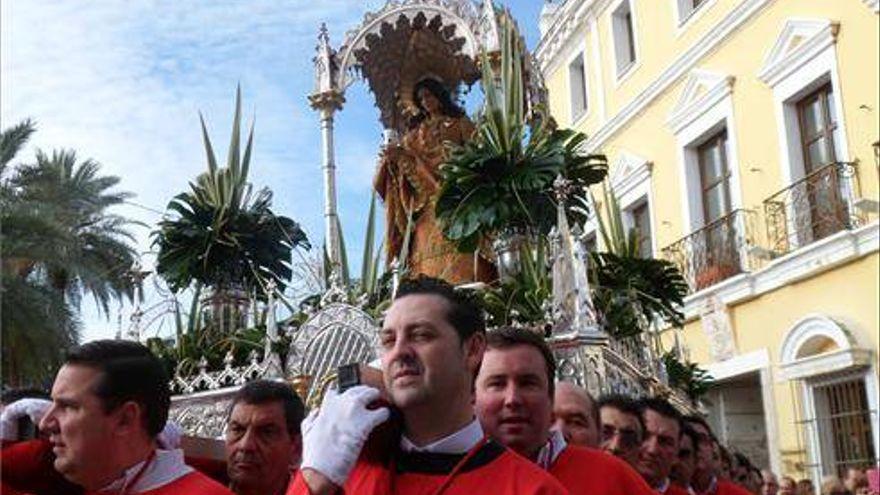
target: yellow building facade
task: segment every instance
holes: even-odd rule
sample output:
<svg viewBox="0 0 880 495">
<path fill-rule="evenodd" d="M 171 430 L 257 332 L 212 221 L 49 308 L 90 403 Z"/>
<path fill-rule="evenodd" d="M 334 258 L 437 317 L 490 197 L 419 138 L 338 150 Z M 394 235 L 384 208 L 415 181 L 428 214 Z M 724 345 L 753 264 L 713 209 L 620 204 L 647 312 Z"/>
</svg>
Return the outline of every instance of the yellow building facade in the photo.
<svg viewBox="0 0 880 495">
<path fill-rule="evenodd" d="M 609 182 L 624 209 L 626 222 L 641 234 L 643 253 L 678 262 L 691 288 L 685 307 L 687 322 L 683 331 L 665 330 L 664 340 L 671 343 L 677 333 L 690 359 L 710 371 L 717 383 L 703 402 L 720 439 L 775 472 L 815 479 L 850 467 L 877 464 L 880 441 L 878 383 L 880 333 L 878 279 L 878 219 L 880 111 L 878 0 L 559 0 L 545 5 L 541 20 L 542 38 L 535 54 L 548 88 L 551 113 L 560 125 L 586 132 L 590 150 L 606 153 L 611 165 Z"/>
</svg>

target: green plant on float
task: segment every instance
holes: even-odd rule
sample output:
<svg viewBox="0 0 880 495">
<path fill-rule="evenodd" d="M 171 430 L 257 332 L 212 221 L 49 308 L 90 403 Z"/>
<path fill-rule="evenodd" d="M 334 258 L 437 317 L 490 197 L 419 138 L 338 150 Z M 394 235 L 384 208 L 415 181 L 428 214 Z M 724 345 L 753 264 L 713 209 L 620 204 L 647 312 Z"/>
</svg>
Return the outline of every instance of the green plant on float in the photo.
<svg viewBox="0 0 880 495">
<path fill-rule="evenodd" d="M 669 381 L 670 386 L 680 389 L 696 404 L 710 389 L 714 383 L 714 378 L 710 375 L 708 371 L 700 367 L 694 363 L 681 361 L 673 351 L 664 353 L 662 357 Z"/>
<path fill-rule="evenodd" d="M 566 211 L 572 224 L 582 224 L 586 219 L 578 209 L 568 208 L 585 195 L 587 186 L 600 182 L 607 173 L 607 161 L 604 155 L 584 153 L 585 135 L 576 131 L 556 129 L 545 108 L 533 108 L 531 119 L 527 122 L 525 108 L 526 93 L 523 81 L 524 44 L 508 14 L 501 15 L 502 46 L 499 73 L 494 72 L 488 54 L 482 53 L 482 86 L 485 98 L 484 104 L 476 120 L 476 129 L 474 138 L 460 146 L 450 147 L 448 159 L 440 166 L 441 185 L 435 205 L 435 212 L 443 233 L 461 252 L 474 252 L 481 241 L 506 230 L 519 230 L 535 235 L 547 235 L 556 223 L 556 203 L 553 186 L 558 176 L 568 179 L 574 191 L 567 200 Z"/>
<path fill-rule="evenodd" d="M 158 227 L 152 234 L 154 247 L 158 249 L 156 271 L 166 281 L 173 292 L 177 292 L 196 283 L 219 292 L 231 288 L 238 289 L 264 297 L 268 280 L 274 280 L 279 292 L 283 292 L 291 276 L 291 253 L 294 248 L 311 248 L 306 235 L 295 221 L 285 216 L 276 215 L 271 209 L 272 193 L 267 187 L 255 191 L 248 181 L 254 130 L 252 123 L 242 157 L 240 144 L 241 94 L 239 87 L 236 94 L 236 106 L 226 167 L 219 167 L 204 121 L 200 114 L 201 129 L 209 168 L 190 183 L 190 190 L 175 196 L 167 206 L 170 217 L 159 222 Z"/>
<path fill-rule="evenodd" d="M 638 335 L 645 329 L 646 323 L 660 319 L 680 328 L 684 317 L 681 309 L 687 290 L 686 282 L 675 264 L 665 260 L 640 258 L 638 254 L 637 238 L 633 229 L 627 230 L 623 227 L 622 213 L 616 200 L 607 190 L 604 205 L 604 217 L 597 215 L 600 233 L 609 252 L 591 252 L 587 276 L 591 282 L 593 304 L 600 316 L 603 327 L 613 337 L 622 339 Z M 545 308 L 552 298 L 552 267 L 545 236 L 538 242 L 531 238 L 520 254 L 523 269 L 508 281 L 491 286 L 482 293 L 491 325 L 504 325 L 512 323 L 511 318 L 515 311 L 517 321 L 528 324 L 539 324 L 545 321 Z"/>
<path fill-rule="evenodd" d="M 591 280 L 593 284 L 593 304 L 603 317 L 606 331 L 620 338 L 636 335 L 643 331 L 646 322 L 661 320 L 679 328 L 685 320 L 681 308 L 689 287 L 676 264 L 667 260 L 639 257 L 639 236 L 634 228 L 625 229 L 622 210 L 617 199 L 608 186 L 603 185 L 603 200 L 604 212 L 596 215 L 599 232 L 607 251 L 591 253 Z"/>
<path fill-rule="evenodd" d="M 521 270 L 513 275 L 510 279 L 490 287 L 482 293 L 482 300 L 487 313 L 487 325 L 494 327 L 518 323 L 529 325 L 541 324 L 545 322 L 545 307 L 552 297 L 552 273 L 546 238 L 527 240 L 520 253 Z"/>
</svg>

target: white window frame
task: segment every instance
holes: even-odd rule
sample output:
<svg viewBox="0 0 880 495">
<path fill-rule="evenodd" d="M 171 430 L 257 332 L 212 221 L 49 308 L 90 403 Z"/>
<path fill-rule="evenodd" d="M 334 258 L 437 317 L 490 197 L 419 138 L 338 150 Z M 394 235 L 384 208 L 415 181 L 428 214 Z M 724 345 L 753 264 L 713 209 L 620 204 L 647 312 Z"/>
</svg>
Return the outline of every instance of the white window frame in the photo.
<svg viewBox="0 0 880 495">
<path fill-rule="evenodd" d="M 769 352 L 765 347 L 751 352 L 734 356 L 722 361 L 709 362 L 705 367 L 708 372 L 716 382 L 730 381 L 751 373 L 758 372 L 765 418 L 764 425 L 768 443 L 767 447 L 771 468 L 775 472 L 781 472 L 782 465 L 776 401 L 774 390 L 775 379 L 771 365 Z"/>
<path fill-rule="evenodd" d="M 801 139 L 798 119 L 797 102 L 824 84 L 830 82 L 834 93 L 835 111 L 837 118 L 837 132 L 835 136 L 835 150 L 840 161 L 850 161 L 836 51 L 837 24 L 827 20 L 788 19 L 757 77 L 772 88 L 780 152 L 780 164 L 784 185 L 788 185 L 804 176 L 804 164 L 801 147 Z M 796 37 L 804 38 L 796 48 L 786 51 L 787 45 Z"/>
<path fill-rule="evenodd" d="M 695 69 L 686 80 L 680 99 L 667 120 L 667 124 L 675 135 L 678 154 L 680 183 L 684 185 L 684 200 L 682 204 L 682 216 L 686 230 L 685 235 L 702 228 L 705 224 L 704 220 L 697 148 L 707 140 L 723 129 L 727 131 L 727 144 L 726 157 L 730 175 L 729 188 L 731 211 L 743 208 L 740 171 L 737 151 L 738 147 L 732 95 L 734 78 L 703 70 Z M 706 91 L 698 92 L 701 87 Z M 746 260 L 746 256 L 740 258 Z"/>
<path fill-rule="evenodd" d="M 651 236 L 651 248 L 652 256 L 659 252 L 656 242 L 657 234 L 652 185 L 652 175 L 653 163 L 646 159 L 637 155 L 624 151 L 619 156 L 613 169 L 613 173 L 610 182 L 612 191 L 616 197 L 622 213 L 624 229 L 628 230 L 635 225 L 631 211 L 643 203 L 647 204 L 649 213 Z"/>
<path fill-rule="evenodd" d="M 580 50 L 576 50 L 568 59 L 566 64 L 568 77 L 569 95 L 569 121 L 572 126 L 576 126 L 590 114 L 591 106 L 589 72 L 587 60 L 586 38 Z M 579 57 L 582 65 L 583 90 L 584 108 L 580 111 L 576 113 L 574 102 L 574 93 L 576 89 L 573 85 L 572 76 L 572 66 Z"/>
<path fill-rule="evenodd" d="M 704 15 L 706 11 L 710 9 L 719 0 L 707 0 L 697 8 L 688 11 L 685 4 L 693 0 L 672 0 L 674 7 L 675 22 L 676 28 L 675 34 L 676 38 L 680 37 L 688 28 Z"/>
<path fill-rule="evenodd" d="M 615 77 L 615 88 L 618 87 L 636 71 L 641 64 L 641 59 L 639 43 L 637 15 L 635 7 L 635 1 L 631 0 L 617 0 L 609 9 L 608 27 L 612 43 L 610 44 L 613 62 L 613 70 Z M 628 5 L 632 26 L 633 40 L 633 45 L 632 50 L 635 55 L 635 59 L 625 67 L 619 70 L 618 57 L 618 44 L 619 40 L 615 28 L 615 19 L 617 17 L 617 12 L 624 4 Z"/>
<path fill-rule="evenodd" d="M 803 400 L 801 413 L 804 420 L 815 424 L 817 414 L 815 392 L 816 387 L 857 379 L 864 379 L 869 411 L 880 411 L 880 397 L 878 397 L 878 378 L 871 351 L 860 347 L 852 332 L 845 329 L 829 317 L 819 314 L 810 314 L 798 320 L 786 334 L 783 340 L 780 353 L 780 378 L 784 380 L 801 380 L 800 387 Z M 814 466 L 811 474 L 814 481 L 820 480 L 822 475 L 823 454 L 822 443 L 816 428 L 812 428 L 808 433 L 807 446 L 810 461 Z M 801 349 L 817 339 L 827 339 L 836 343 L 837 349 L 829 352 L 800 356 Z M 880 455 L 880 429 L 871 421 L 875 459 Z"/>
<path fill-rule="evenodd" d="M 798 111 L 798 103 L 805 97 L 826 83 L 830 83 L 835 96 L 833 111 L 837 118 L 834 140 L 835 153 L 838 161 L 850 161 L 849 151 L 836 52 L 836 36 L 839 24 L 826 19 L 805 19 L 793 18 L 786 21 L 775 43 L 765 58 L 764 63 L 758 75 L 759 79 L 773 90 L 774 112 L 776 117 L 782 182 L 781 187 L 786 187 L 806 176 Z M 841 192 L 850 209 L 855 199 L 854 185 L 851 177 L 844 176 L 841 181 Z M 789 211 L 786 216 L 793 224 L 798 212 Z M 797 249 L 803 241 L 796 236 L 790 240 Z M 795 48 L 788 50 L 789 46 L 796 37 L 802 39 Z"/>
</svg>

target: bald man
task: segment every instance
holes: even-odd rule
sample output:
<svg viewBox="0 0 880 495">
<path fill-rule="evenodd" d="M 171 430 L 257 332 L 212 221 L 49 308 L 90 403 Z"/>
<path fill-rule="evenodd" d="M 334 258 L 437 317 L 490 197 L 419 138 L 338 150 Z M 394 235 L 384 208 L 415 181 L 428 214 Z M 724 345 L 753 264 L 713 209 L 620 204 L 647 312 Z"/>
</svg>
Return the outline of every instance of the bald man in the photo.
<svg viewBox="0 0 880 495">
<path fill-rule="evenodd" d="M 563 433 L 566 443 L 594 448 L 598 448 L 599 443 L 598 412 L 593 399 L 585 389 L 573 383 L 563 381 L 556 385 L 553 408 L 554 422 L 554 427 Z"/>
</svg>

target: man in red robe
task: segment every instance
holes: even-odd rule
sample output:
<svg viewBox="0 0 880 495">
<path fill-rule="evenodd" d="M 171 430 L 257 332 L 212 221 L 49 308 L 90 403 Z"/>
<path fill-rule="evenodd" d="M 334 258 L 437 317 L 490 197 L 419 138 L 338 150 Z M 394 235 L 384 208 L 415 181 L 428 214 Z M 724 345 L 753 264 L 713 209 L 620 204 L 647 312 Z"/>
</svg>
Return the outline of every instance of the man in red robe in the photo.
<svg viewBox="0 0 880 495">
<path fill-rule="evenodd" d="M 567 443 L 586 447 L 599 448 L 599 416 L 595 401 L 591 395 L 582 386 L 569 382 L 563 381 L 556 384 L 553 405 L 553 414 L 555 419 L 554 428 L 562 432 Z"/>
<path fill-rule="evenodd" d="M 720 467 L 715 458 L 714 450 L 717 442 L 710 427 L 703 417 L 692 415 L 684 417 L 684 421 L 696 431 L 698 439 L 696 468 L 692 478 L 692 488 L 697 495 L 749 495 L 749 492 L 729 481 L 718 476 Z"/>
<path fill-rule="evenodd" d="M 299 462 L 302 450 L 300 426 L 304 416 L 304 405 L 289 385 L 282 382 L 257 380 L 248 383 L 238 390 L 233 398 L 225 433 L 225 450 L 229 486 L 236 495 L 284 495 L 292 474 Z"/>
<path fill-rule="evenodd" d="M 467 295 L 436 279 L 422 278 L 402 284 L 386 315 L 380 335 L 380 349 L 386 402 L 379 404 L 380 390 L 364 385 L 355 386 L 339 394 L 329 390 L 319 410 L 313 411 L 303 423 L 303 458 L 299 472 L 288 490 L 288 495 L 323 495 L 342 492 L 352 494 L 535 495 L 559 495 L 567 493 L 558 482 L 538 467 L 486 437 L 480 424 L 475 418 L 472 402 L 473 381 L 485 348 L 485 322 L 479 306 Z M 395 408 L 395 418 L 382 427 L 401 431 L 396 435 L 374 430 L 391 416 L 389 403 Z"/>
<path fill-rule="evenodd" d="M 566 487 L 572 495 L 636 495 L 651 494 L 650 489 L 633 469 L 624 462 L 602 451 L 567 444 L 563 434 L 557 430 L 551 430 L 554 392 L 555 360 L 543 337 L 528 330 L 516 328 L 502 328 L 488 333 L 487 348 L 477 380 L 475 405 L 478 417 L 487 433 L 491 436 L 548 471 Z"/>
<path fill-rule="evenodd" d="M 168 378 L 160 361 L 143 345 L 127 341 L 101 340 L 84 344 L 69 353 L 55 380 L 52 390 L 52 404 L 40 422 L 40 431 L 49 439 L 17 444 L 4 448 L 2 455 L 4 488 L 27 493 L 59 488 L 42 486 L 49 471 L 41 461 L 50 458 L 45 455 L 50 448 L 54 457 L 52 466 L 66 481 L 82 488 L 87 493 L 99 493 L 103 495 L 156 495 L 175 494 L 202 495 L 232 495 L 227 489 L 184 464 L 182 450 L 159 450 L 155 439 L 166 423 L 170 401 Z"/>
<path fill-rule="evenodd" d="M 666 495 L 687 495 L 686 491 L 672 483 L 670 479 L 670 473 L 678 455 L 682 426 L 681 414 L 667 401 L 660 398 L 647 398 L 640 401 L 641 413 L 645 431 L 639 453 L 636 468 L 645 480 L 656 492 Z"/>
</svg>

